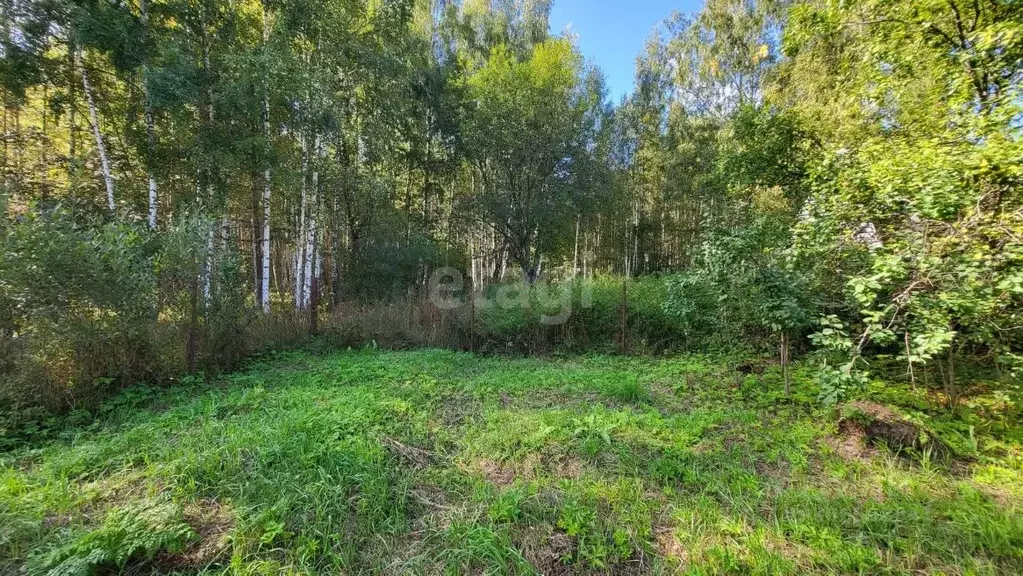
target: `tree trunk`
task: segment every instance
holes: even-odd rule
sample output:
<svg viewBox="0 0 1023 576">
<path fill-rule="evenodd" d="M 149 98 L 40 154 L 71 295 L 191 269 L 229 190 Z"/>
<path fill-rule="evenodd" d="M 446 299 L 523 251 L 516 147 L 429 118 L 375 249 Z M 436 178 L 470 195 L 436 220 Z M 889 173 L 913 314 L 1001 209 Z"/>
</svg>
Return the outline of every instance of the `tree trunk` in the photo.
<svg viewBox="0 0 1023 576">
<path fill-rule="evenodd" d="M 141 82 L 143 97 L 144 115 L 146 127 L 146 156 L 145 161 L 148 180 L 149 198 L 148 225 L 151 230 L 155 230 L 157 226 L 158 210 L 158 195 L 156 179 L 153 171 L 155 146 L 155 126 L 148 83 L 148 55 L 145 63 L 142 67 L 142 78 Z M 148 34 L 148 0 L 140 0 L 140 21 L 143 35 L 142 44 L 145 45 Z"/>
<path fill-rule="evenodd" d="M 526 284 L 531 287 L 534 286 L 538 278 L 538 270 L 533 266 L 529 263 L 522 264 L 523 270 L 523 279 Z"/>
<path fill-rule="evenodd" d="M 271 231 L 270 227 L 271 217 L 271 187 L 270 183 L 271 173 L 267 168 L 264 172 L 264 187 L 262 201 L 263 208 L 261 242 L 261 273 L 260 278 L 261 284 L 260 295 L 263 312 L 268 314 L 271 310 L 270 291 L 270 279 L 271 257 L 270 249 Z"/>
<path fill-rule="evenodd" d="M 197 269 L 193 277 L 190 294 L 190 307 L 189 322 L 186 349 L 186 355 L 188 370 L 189 374 L 194 374 L 196 370 L 197 360 L 198 309 L 199 274 Z M 199 267 L 193 256 L 193 270 Z"/>
<path fill-rule="evenodd" d="M 10 135 L 8 131 L 8 102 L 5 90 L 3 101 L 3 162 L 2 171 L 3 189 L 5 194 L 10 190 L 9 173 L 9 143 Z M 10 37 L 10 24 L 11 16 L 9 6 L 5 2 L 4 7 L 4 11 L 0 16 L 0 24 L 2 28 L 3 40 L 7 41 Z"/>
<path fill-rule="evenodd" d="M 309 307 L 312 297 L 311 291 L 313 278 L 316 273 L 317 215 L 319 178 L 318 167 L 318 157 L 320 145 L 318 134 L 313 140 L 313 152 L 314 164 L 311 176 L 311 185 L 307 202 L 306 233 L 304 253 L 304 268 L 302 274 L 303 281 L 302 294 L 302 309 Z"/>
<path fill-rule="evenodd" d="M 296 311 L 305 309 L 306 299 L 305 293 L 306 283 L 306 263 L 308 256 L 306 252 L 308 231 L 307 226 L 307 216 L 308 194 L 307 187 L 308 163 L 308 143 L 307 138 L 304 133 L 300 135 L 302 156 L 301 165 L 301 191 L 299 213 L 298 231 L 295 262 L 295 277 L 294 294 Z"/>
<path fill-rule="evenodd" d="M 958 406 L 958 393 L 956 380 L 955 353 L 955 347 L 950 345 L 948 354 L 947 365 L 947 369 L 944 375 L 944 383 L 950 411 L 955 412 Z"/>
<path fill-rule="evenodd" d="M 5 98 L 3 105 L 3 155 L 4 159 L 3 166 L 3 186 L 4 190 L 9 190 L 9 145 L 10 135 L 8 131 L 8 106 Z"/>
<path fill-rule="evenodd" d="M 476 283 L 477 267 L 477 260 L 475 250 L 474 234 L 470 233 L 468 241 L 469 245 L 470 267 L 470 279 L 471 283 Z"/>
<path fill-rule="evenodd" d="M 622 280 L 622 294 L 620 316 L 620 340 L 621 350 L 624 354 L 628 352 L 628 338 L 627 334 L 628 312 L 628 275 Z"/>
<path fill-rule="evenodd" d="M 48 131 L 48 110 L 50 109 L 48 91 L 48 83 L 43 83 L 42 106 L 41 114 L 42 126 L 42 133 L 43 143 L 42 158 L 44 166 L 49 166 L 48 155 L 48 149 L 50 145 Z M 43 174 L 41 189 L 41 199 L 45 201 L 49 198 L 49 186 L 48 169 Z"/>
<path fill-rule="evenodd" d="M 86 69 L 82 64 L 79 57 L 79 68 L 82 80 L 83 89 L 90 115 L 90 119 L 94 137 L 96 142 L 97 151 L 100 158 L 102 171 L 106 188 L 107 196 L 107 204 L 110 212 L 114 212 L 116 208 L 115 203 L 115 196 L 114 183 L 99 123 L 98 114 L 94 100 Z"/>
<path fill-rule="evenodd" d="M 573 281 L 577 277 L 579 269 L 579 243 L 580 233 L 581 215 L 577 215 L 577 219 L 575 228 L 574 251 L 573 264 L 572 277 Z"/>
<path fill-rule="evenodd" d="M 211 217 L 207 236 L 206 265 L 203 281 L 203 291 L 204 301 L 208 307 L 212 294 L 212 287 L 215 264 L 214 260 L 215 254 L 216 223 Z M 207 202 L 211 215 L 214 207 L 218 204 L 215 191 L 214 167 L 208 165 L 205 170 Z M 207 83 L 206 96 L 207 100 L 205 121 L 210 128 L 214 128 L 215 114 L 213 80 Z M 203 64 L 204 72 L 208 75 L 212 75 L 212 69 L 210 56 L 211 42 L 205 35 L 203 41 Z M 224 209 L 227 210 L 226 199 Z"/>
<path fill-rule="evenodd" d="M 210 220 L 206 240 L 205 261 L 202 274 L 202 287 L 204 302 L 208 305 L 212 295 L 212 279 L 214 266 L 214 262 L 216 226 L 213 220 Z"/>
<path fill-rule="evenodd" d="M 789 396 L 790 394 L 791 385 L 789 371 L 789 338 L 787 333 L 783 332 L 781 336 L 780 360 L 784 383 L 785 396 Z"/>
<path fill-rule="evenodd" d="M 77 116 L 76 112 L 77 84 L 75 76 L 75 55 L 77 51 L 69 32 L 67 63 L 67 80 L 69 88 L 69 101 L 68 105 L 69 131 L 67 173 L 71 200 L 72 219 L 74 219 L 74 212 L 76 208 L 76 194 L 78 173 L 77 166 Z M 6 134 L 6 105 L 5 107 L 5 136 Z"/>
<path fill-rule="evenodd" d="M 471 283 L 468 292 L 468 296 L 470 309 L 469 324 L 468 328 L 469 336 L 469 353 L 475 353 L 475 334 L 476 312 L 476 285 Z"/>
<path fill-rule="evenodd" d="M 270 230 L 271 208 L 271 172 L 268 166 L 263 172 L 264 185 L 262 199 L 263 210 L 261 239 L 262 243 L 261 256 L 262 257 L 259 295 L 263 312 L 267 314 L 271 311 L 270 296 Z M 270 139 L 270 114 L 268 78 L 264 67 L 262 83 L 263 87 L 263 134 L 268 146 Z M 269 39 L 269 27 L 267 19 L 266 1 L 264 0 L 262 7 L 263 46 L 265 52 Z"/>
<path fill-rule="evenodd" d="M 148 224 L 150 229 L 154 231 L 157 227 L 158 217 L 158 193 L 156 180 L 151 168 L 148 168 L 149 198 L 149 205 Z M 148 95 L 145 96 L 147 104 L 146 118 L 148 147 L 150 156 L 155 145 L 154 126 L 153 116 L 148 104 L 149 100 Z"/>
<path fill-rule="evenodd" d="M 260 177 L 258 173 L 252 175 L 252 187 L 250 191 L 250 243 L 252 274 L 256 305 L 262 305 L 262 281 L 261 239 L 260 235 L 261 231 L 261 196 Z"/>
<path fill-rule="evenodd" d="M 908 370 L 908 375 L 913 389 L 916 390 L 916 383 L 911 348 L 911 341 L 909 331 L 905 331 L 904 338 L 907 358 Z"/>
<path fill-rule="evenodd" d="M 343 233 L 341 222 L 338 194 L 336 187 L 331 187 L 331 216 L 330 220 L 331 236 L 331 260 L 330 304 L 331 310 L 338 307 L 341 301 L 342 256 L 343 242 Z"/>
<path fill-rule="evenodd" d="M 315 275 L 311 281 L 310 286 L 309 323 L 309 333 L 314 336 L 318 333 L 318 312 L 319 288 L 318 279 Z"/>
</svg>

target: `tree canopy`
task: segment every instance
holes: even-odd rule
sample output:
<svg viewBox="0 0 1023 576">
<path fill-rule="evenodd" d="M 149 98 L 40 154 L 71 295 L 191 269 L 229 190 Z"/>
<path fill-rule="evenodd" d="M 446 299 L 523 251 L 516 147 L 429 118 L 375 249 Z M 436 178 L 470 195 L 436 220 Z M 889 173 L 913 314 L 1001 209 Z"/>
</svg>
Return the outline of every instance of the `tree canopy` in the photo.
<svg viewBox="0 0 1023 576">
<path fill-rule="evenodd" d="M 663 312 L 687 334 L 685 347 L 744 342 L 819 350 L 833 391 L 854 385 L 876 356 L 897 357 L 910 372 L 935 366 L 953 395 L 956 358 L 969 357 L 1011 369 L 1019 364 L 1023 206 L 1020 192 L 1023 12 L 1016 1 L 710 0 L 698 13 L 666 15 L 638 56 L 634 90 L 619 102 L 609 102 L 601 71 L 582 56 L 571 34 L 550 31 L 551 2 L 536 0 L 139 0 L 47 0 L 3 3 L 0 84 L 4 106 L 3 227 L 11 246 L 4 300 L 12 334 L 53 305 L 25 295 L 53 284 L 13 270 L 56 253 L 28 251 L 27 235 L 66 230 L 68 251 L 118 230 L 148 239 L 113 243 L 134 266 L 162 255 L 188 269 L 169 275 L 149 317 L 202 320 L 221 296 L 258 314 L 386 300 L 426 289 L 433 271 L 452 266 L 466 270 L 476 290 L 519 276 L 531 285 L 578 278 L 657 276 L 664 279 Z M 65 306 L 93 289 L 70 281 Z M 176 239 L 201 233 L 184 251 Z M 114 309 L 113 301 L 99 299 L 90 306 Z"/>
</svg>

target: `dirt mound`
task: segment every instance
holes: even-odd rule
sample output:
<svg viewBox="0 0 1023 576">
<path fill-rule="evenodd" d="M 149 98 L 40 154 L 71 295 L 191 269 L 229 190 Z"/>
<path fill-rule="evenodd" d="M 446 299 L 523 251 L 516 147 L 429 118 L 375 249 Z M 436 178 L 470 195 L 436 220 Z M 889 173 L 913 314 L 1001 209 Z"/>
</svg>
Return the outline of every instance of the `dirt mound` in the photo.
<svg viewBox="0 0 1023 576">
<path fill-rule="evenodd" d="M 895 451 L 930 448 L 935 454 L 947 455 L 951 452 L 938 438 L 920 426 L 908 420 L 889 407 L 872 402 L 860 401 L 847 404 L 842 407 L 839 429 L 843 436 L 853 438 L 863 438 L 867 444 L 874 446 L 882 444 Z"/>
</svg>

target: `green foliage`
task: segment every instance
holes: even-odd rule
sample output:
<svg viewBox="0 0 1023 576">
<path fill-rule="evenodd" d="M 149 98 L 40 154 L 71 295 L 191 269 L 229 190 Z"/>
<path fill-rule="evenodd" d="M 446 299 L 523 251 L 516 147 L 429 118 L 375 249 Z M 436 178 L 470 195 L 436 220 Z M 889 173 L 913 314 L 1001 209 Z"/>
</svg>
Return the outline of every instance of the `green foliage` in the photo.
<svg viewBox="0 0 1023 576">
<path fill-rule="evenodd" d="M 864 362 L 849 334 L 847 325 L 833 314 L 820 319 L 820 330 L 811 335 L 810 339 L 818 348 L 820 363 L 817 377 L 821 392 L 820 398 L 825 404 L 832 405 L 844 399 L 853 392 L 862 391 L 868 376 L 863 366 Z"/>
<path fill-rule="evenodd" d="M 365 350 L 331 354 L 279 353 L 254 362 L 244 372 L 222 376 L 212 388 L 197 379 L 172 389 L 129 389 L 106 403 L 95 418 L 58 420 L 51 435 L 0 456 L 0 571 L 91 573 L 104 570 L 263 573 L 381 572 L 428 573 L 480 571 L 519 574 L 568 570 L 587 575 L 635 569 L 642 573 L 668 573 L 683 564 L 703 572 L 825 574 L 863 570 L 910 574 L 925 566 L 945 572 L 1019 572 L 1023 525 L 1018 511 L 1020 470 L 1019 400 L 980 394 L 953 417 L 924 393 L 895 382 L 872 381 L 864 394 L 896 407 L 947 445 L 961 446 L 971 459 L 948 463 L 916 454 L 895 455 L 875 447 L 854 455 L 833 424 L 843 413 L 814 404 L 813 365 L 795 365 L 793 395 L 784 403 L 772 387 L 779 377 L 776 367 L 737 389 L 728 359 L 694 355 L 662 360 L 620 357 L 564 357 L 554 360 L 490 358 L 437 350 L 394 353 Z M 606 392 L 615 382 L 635 382 L 650 391 L 643 403 L 627 402 Z"/>
<path fill-rule="evenodd" d="M 808 327 L 810 316 L 815 304 L 812 292 L 807 289 L 804 271 L 787 257 L 769 225 L 765 225 L 723 234 L 704 244 L 696 265 L 684 273 L 667 279 L 668 293 L 663 305 L 664 312 L 678 321 L 686 336 L 688 349 L 698 349 L 702 346 L 730 347 L 737 342 L 745 342 L 754 347 L 769 347 L 768 335 L 779 333 L 799 335 Z"/>
<path fill-rule="evenodd" d="M 833 0 L 767 1 L 711 0 L 693 15 L 673 14 L 654 33 L 637 61 L 636 90 L 614 106 L 599 69 L 584 60 L 572 35 L 550 30 L 550 0 L 440 2 L 315 0 L 292 3 L 204 0 L 125 3 L 85 0 L 50 0 L 5 6 L 0 72 L 7 146 L 3 158 L 4 259 L 0 266 L 0 389 L 14 400 L 67 409 L 135 381 L 168 382 L 186 371 L 217 372 L 255 351 L 292 346 L 318 330 L 320 347 L 438 345 L 525 354 L 619 349 L 635 352 L 737 348 L 778 349 L 786 384 L 790 353 L 805 352 L 815 319 L 834 316 L 848 334 L 844 351 L 823 343 L 821 379 L 829 401 L 857 391 L 867 368 L 898 358 L 911 382 L 939 380 L 948 406 L 957 408 L 966 362 L 993 365 L 1010 378 L 1020 370 L 1020 305 L 1023 299 L 1020 205 L 1022 12 L 1016 2 Z M 444 314 L 421 302 L 432 272 L 445 265 L 471 270 L 473 289 L 485 292 L 519 274 L 528 285 L 596 280 L 592 304 L 556 327 L 542 320 L 559 306 L 528 295 L 520 308 Z"/>
<path fill-rule="evenodd" d="M 767 334 L 799 337 L 809 325 L 812 312 L 818 304 L 811 280 L 813 267 L 792 257 L 791 249 L 791 227 L 806 195 L 804 181 L 808 157 L 803 132 L 795 116 L 745 104 L 725 123 L 712 174 L 713 180 L 725 183 L 730 204 L 703 239 L 689 269 L 669 280 L 669 292 L 663 308 L 682 324 L 692 347 L 744 341 L 766 348 Z"/>
<path fill-rule="evenodd" d="M 60 208 L 49 211 L 33 210 L 3 226 L 4 257 L 0 264 L 0 304 L 4 319 L 3 350 L 0 404 L 14 409 L 40 405 L 56 411 L 90 406 L 119 388 L 142 381 L 162 383 L 188 370 L 185 334 L 195 327 L 197 367 L 212 372 L 229 368 L 252 349 L 242 334 L 252 317 L 236 257 L 224 251 L 208 252 L 209 222 L 201 218 L 186 218 L 160 237 L 137 225 L 117 222 L 95 223 L 78 221 Z M 204 296 L 199 274 L 211 265 L 209 297 Z"/>
<path fill-rule="evenodd" d="M 591 281 L 583 280 L 545 283 L 531 288 L 523 283 L 492 285 L 480 295 L 490 304 L 477 304 L 473 337 L 477 350 L 486 352 L 532 354 L 621 350 L 622 320 L 621 312 L 623 303 L 622 284 L 626 283 L 627 312 L 625 332 L 630 351 L 661 353 L 682 348 L 684 344 L 679 324 L 662 310 L 661 305 L 667 290 L 663 279 L 655 277 L 627 280 L 610 276 Z M 469 339 L 467 303 L 458 310 L 459 332 L 454 340 L 459 347 L 467 347 Z"/>
<path fill-rule="evenodd" d="M 158 553 L 174 554 L 182 552 L 187 543 L 195 538 L 195 533 L 182 517 L 181 511 L 168 501 L 144 501 L 110 510 L 100 526 L 74 538 L 69 542 L 33 560 L 30 569 L 33 573 L 45 574 L 49 576 L 87 576 L 101 570 L 114 568 L 122 571 L 130 561 L 150 560 Z"/>
<path fill-rule="evenodd" d="M 4 254 L 0 269 L 0 299 L 5 319 L 6 384 L 1 387 L 7 402 L 18 403 L 38 395 L 50 407 L 66 401 L 63 395 L 89 397 L 93 386 L 142 379 L 160 366 L 145 366 L 140 357 L 148 352 L 146 344 L 151 339 L 148 327 L 154 316 L 157 297 L 157 278 L 151 262 L 158 248 L 144 231 L 132 225 L 112 223 L 94 227 L 74 223 L 67 213 L 59 210 L 52 212 L 29 212 L 21 220 L 4 225 Z"/>
<path fill-rule="evenodd" d="M 852 362 L 862 361 L 871 348 L 900 355 L 913 371 L 931 367 L 941 370 L 944 391 L 953 407 L 958 393 L 955 358 L 966 352 L 994 356 L 1018 346 L 1019 331 L 1010 327 L 1020 307 L 1020 201 L 1019 64 L 1021 13 L 1009 3 L 967 6 L 956 2 L 926 2 L 914 7 L 866 1 L 856 6 L 807 2 L 794 7 L 786 39 L 789 96 L 810 95 L 793 108 L 807 118 L 833 119 L 820 129 L 822 154 L 811 170 L 812 195 L 796 231 L 799 253 L 843 272 L 832 280 L 845 290 L 843 318 L 857 343 L 847 347 Z M 821 85 L 820 69 L 846 68 L 842 81 Z M 841 24 L 853 20 L 870 23 L 851 26 Z"/>
<path fill-rule="evenodd" d="M 593 174 L 586 168 L 598 125 L 593 117 L 603 114 L 603 93 L 586 93 L 591 87 L 584 83 L 582 57 L 568 40 L 548 40 L 533 47 L 528 57 L 520 59 L 505 45 L 494 47 L 485 65 L 463 81 L 468 101 L 460 129 L 473 174 L 480 179 L 479 190 L 471 190 L 468 200 L 482 219 L 501 232 L 512 260 L 522 269 L 527 284 L 535 283 L 542 256 L 550 256 L 562 231 L 585 203 Z"/>
</svg>

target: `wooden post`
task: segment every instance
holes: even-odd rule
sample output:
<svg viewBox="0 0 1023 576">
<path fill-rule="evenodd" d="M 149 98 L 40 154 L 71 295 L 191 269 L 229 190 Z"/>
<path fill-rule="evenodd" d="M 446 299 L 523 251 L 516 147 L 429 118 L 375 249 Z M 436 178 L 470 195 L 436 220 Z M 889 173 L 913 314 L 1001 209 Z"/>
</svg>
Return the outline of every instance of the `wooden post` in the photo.
<svg viewBox="0 0 1023 576">
<path fill-rule="evenodd" d="M 954 344 L 949 346 L 948 363 L 948 370 L 946 382 L 946 392 L 948 396 L 949 408 L 952 413 L 956 412 L 958 405 L 958 393 L 956 385 L 955 350 Z"/>
<path fill-rule="evenodd" d="M 781 366 L 783 375 L 785 396 L 789 396 L 791 387 L 790 383 L 789 366 L 789 338 L 787 332 L 782 332 L 781 339 Z"/>
</svg>

